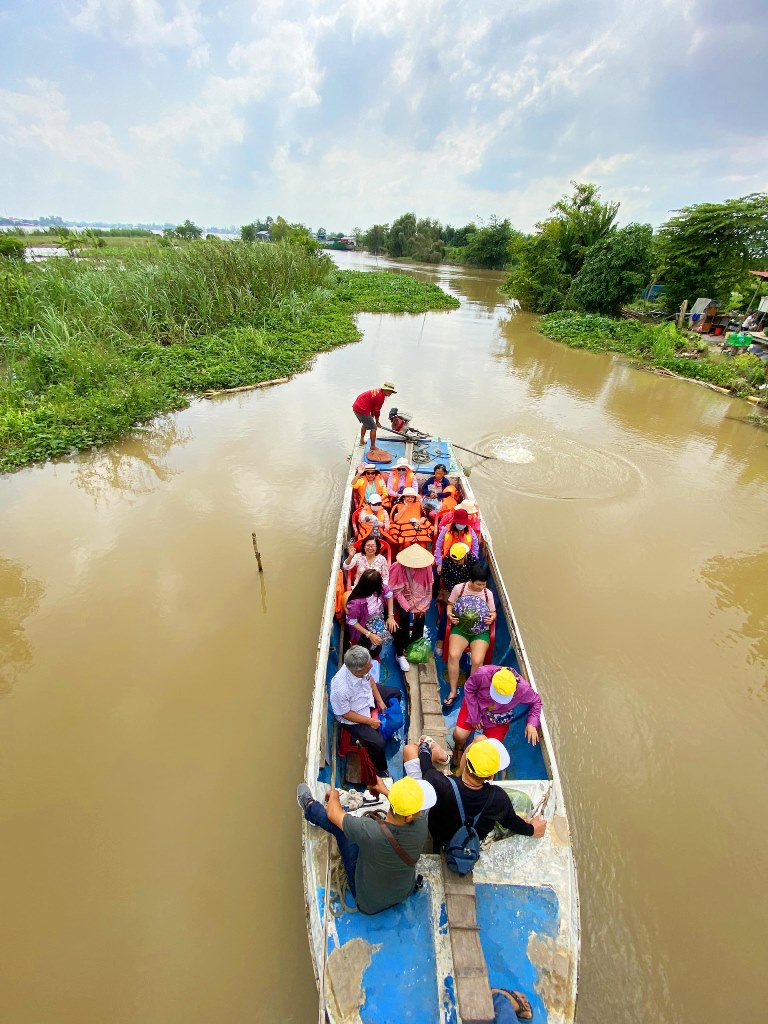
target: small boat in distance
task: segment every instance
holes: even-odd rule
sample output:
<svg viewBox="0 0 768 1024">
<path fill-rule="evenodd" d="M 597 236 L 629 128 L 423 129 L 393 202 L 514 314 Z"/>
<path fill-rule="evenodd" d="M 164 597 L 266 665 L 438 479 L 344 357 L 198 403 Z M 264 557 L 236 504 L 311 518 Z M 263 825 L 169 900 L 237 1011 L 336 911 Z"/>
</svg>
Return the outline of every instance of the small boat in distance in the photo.
<svg viewBox="0 0 768 1024">
<path fill-rule="evenodd" d="M 579 903 L 575 865 L 562 789 L 547 723 L 545 702 L 538 747 L 524 741 L 525 715 L 513 721 L 504 741 L 511 757 L 509 768 L 493 783 L 528 797 L 531 813 L 546 817 L 547 829 L 543 839 L 493 833 L 485 839 L 477 868 L 464 879 L 448 871 L 440 854 L 424 853 L 417 864 L 425 884 L 400 904 L 370 917 L 357 911 L 348 892 L 344 898 L 343 871 L 338 869 L 334 842 L 328 834 L 302 820 L 302 849 L 309 942 L 319 993 L 319 1020 L 337 1024 L 402 1024 L 457 1024 L 494 1020 L 488 1016 L 489 987 L 522 991 L 529 998 L 537 1024 L 571 1024 L 575 1014 L 580 944 Z M 319 800 L 331 785 L 354 790 L 354 755 L 340 756 L 338 727 L 329 705 L 329 682 L 340 666 L 344 651 L 344 621 L 336 612 L 337 579 L 351 533 L 352 483 L 359 465 L 370 458 L 366 449 L 355 447 L 341 509 L 321 627 L 306 754 L 306 782 Z M 390 644 L 381 656 L 381 680 L 402 690 L 408 742 L 426 733 L 443 743 L 452 735 L 460 700 L 444 715 L 439 702 L 448 692 L 443 659 L 435 653 L 437 617 L 434 601 L 426 620 L 433 647 L 429 662 L 400 672 Z M 481 556 L 486 560 L 498 615 L 486 662 L 513 668 L 535 685 L 534 677 L 484 519 Z M 441 462 L 465 498 L 477 502 L 449 439 L 428 437 L 377 442 L 395 460 L 403 456 L 415 467 L 419 487 Z M 393 777 L 402 776 L 402 743 L 386 749 Z"/>
</svg>

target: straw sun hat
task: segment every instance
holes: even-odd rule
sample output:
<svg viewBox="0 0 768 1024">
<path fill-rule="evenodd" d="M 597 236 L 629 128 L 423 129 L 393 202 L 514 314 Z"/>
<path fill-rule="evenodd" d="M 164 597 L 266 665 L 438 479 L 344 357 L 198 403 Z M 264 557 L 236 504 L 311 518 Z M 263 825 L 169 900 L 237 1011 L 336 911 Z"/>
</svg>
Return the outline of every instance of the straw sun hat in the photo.
<svg viewBox="0 0 768 1024">
<path fill-rule="evenodd" d="M 415 569 L 428 567 L 434 564 L 435 559 L 431 552 L 417 544 L 413 544 L 399 552 L 396 556 L 396 560 L 405 567 Z"/>
</svg>

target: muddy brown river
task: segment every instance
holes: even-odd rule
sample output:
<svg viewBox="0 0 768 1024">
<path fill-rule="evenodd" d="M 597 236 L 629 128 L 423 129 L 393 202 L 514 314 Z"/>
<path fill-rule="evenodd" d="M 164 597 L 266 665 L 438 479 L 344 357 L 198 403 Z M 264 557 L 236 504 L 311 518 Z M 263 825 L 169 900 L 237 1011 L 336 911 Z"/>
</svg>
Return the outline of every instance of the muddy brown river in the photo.
<svg viewBox="0 0 768 1024">
<path fill-rule="evenodd" d="M 466 456 L 543 695 L 575 834 L 583 935 L 578 1024 L 754 1022 L 766 1014 L 768 703 L 768 435 L 743 422 L 749 406 L 695 386 L 636 370 L 617 357 L 574 351 L 539 337 L 527 315 L 510 316 L 497 290 L 498 274 L 442 268 L 413 270 L 460 297 L 460 311 L 419 316 L 360 316 L 363 342 L 319 357 L 312 371 L 276 388 L 193 405 L 116 446 L 0 478 L 0 1021 L 15 1024 L 311 1024 L 318 1015 L 305 931 L 295 785 L 301 779 L 317 636 L 347 458 L 357 427 L 349 406 L 358 392 L 391 377 L 417 425 L 500 457 L 488 462 Z M 266 571 L 259 580 L 250 532 L 256 531 Z M 344 266 L 376 265 L 373 259 L 342 255 Z"/>
</svg>

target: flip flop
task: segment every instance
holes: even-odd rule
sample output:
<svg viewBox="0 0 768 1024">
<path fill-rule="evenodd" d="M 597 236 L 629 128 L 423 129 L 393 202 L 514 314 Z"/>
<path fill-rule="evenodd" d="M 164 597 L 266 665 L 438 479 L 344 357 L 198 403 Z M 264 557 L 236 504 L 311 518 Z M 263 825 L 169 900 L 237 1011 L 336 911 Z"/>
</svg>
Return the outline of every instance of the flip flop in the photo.
<svg viewBox="0 0 768 1024">
<path fill-rule="evenodd" d="M 443 701 L 441 706 L 444 711 L 450 709 L 456 701 L 458 694 L 454 694 L 456 695 L 450 696 L 450 695 Z"/>
<path fill-rule="evenodd" d="M 523 1021 L 529 1021 L 533 1019 L 534 1014 L 527 997 L 522 993 L 514 990 L 494 989 L 490 992 L 500 994 L 508 999 L 518 1020 Z"/>
</svg>

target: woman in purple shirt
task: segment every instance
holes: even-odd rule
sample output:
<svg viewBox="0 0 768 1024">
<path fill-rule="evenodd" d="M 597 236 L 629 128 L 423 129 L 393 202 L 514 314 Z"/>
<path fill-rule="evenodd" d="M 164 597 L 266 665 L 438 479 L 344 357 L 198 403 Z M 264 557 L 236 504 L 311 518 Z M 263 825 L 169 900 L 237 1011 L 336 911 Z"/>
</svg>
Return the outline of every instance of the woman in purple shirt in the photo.
<svg viewBox="0 0 768 1024">
<path fill-rule="evenodd" d="M 350 646 L 359 645 L 370 651 L 372 657 L 377 657 L 383 645 L 391 640 L 391 635 L 397 628 L 393 612 L 393 594 L 377 570 L 368 569 L 363 572 L 348 599 L 346 609 L 346 621 L 349 628 Z"/>
<path fill-rule="evenodd" d="M 486 737 L 497 739 L 503 743 L 511 721 L 520 705 L 528 705 L 525 734 L 529 743 L 537 745 L 542 705 L 541 698 L 526 679 L 510 668 L 490 664 L 483 666 L 472 673 L 465 683 L 463 701 L 454 731 L 454 747 L 453 764 L 458 765 L 467 740 L 472 732 L 481 730 Z"/>
</svg>

